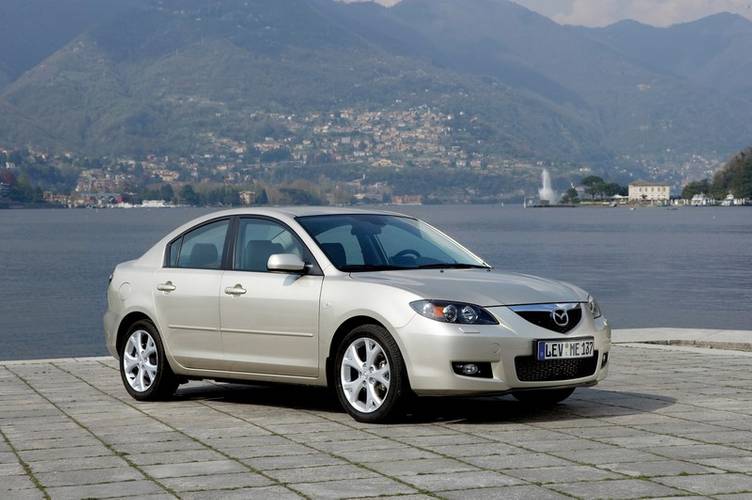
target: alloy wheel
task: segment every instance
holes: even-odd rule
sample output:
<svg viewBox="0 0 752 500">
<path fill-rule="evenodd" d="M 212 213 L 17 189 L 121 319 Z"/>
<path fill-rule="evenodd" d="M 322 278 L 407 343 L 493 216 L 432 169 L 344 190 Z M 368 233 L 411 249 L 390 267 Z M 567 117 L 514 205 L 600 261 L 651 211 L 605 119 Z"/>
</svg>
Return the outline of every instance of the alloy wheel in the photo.
<svg viewBox="0 0 752 500">
<path fill-rule="evenodd" d="M 157 346 L 153 338 L 149 332 L 140 329 L 133 332 L 127 341 L 124 349 L 122 361 L 126 378 L 131 388 L 135 391 L 140 393 L 148 390 L 154 383 L 156 379 L 158 371 L 158 355 Z"/>
<path fill-rule="evenodd" d="M 347 400 L 352 407 L 361 413 L 370 413 L 379 409 L 383 404 L 389 391 L 390 381 L 390 365 L 383 348 L 375 339 L 363 337 L 355 340 L 349 345 L 342 359 L 340 370 L 342 389 Z"/>
</svg>

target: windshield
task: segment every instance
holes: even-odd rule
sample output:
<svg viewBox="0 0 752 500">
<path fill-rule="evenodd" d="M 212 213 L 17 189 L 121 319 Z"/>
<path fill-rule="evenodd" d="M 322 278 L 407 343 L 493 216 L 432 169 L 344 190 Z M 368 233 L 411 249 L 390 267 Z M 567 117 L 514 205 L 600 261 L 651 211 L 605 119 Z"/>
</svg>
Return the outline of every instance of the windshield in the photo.
<svg viewBox="0 0 752 500">
<path fill-rule="evenodd" d="M 372 214 L 351 214 L 298 217 L 298 221 L 317 243 L 328 258 L 339 270 L 349 272 L 442 268 L 488 268 L 487 264 L 424 222 L 406 217 Z"/>
</svg>

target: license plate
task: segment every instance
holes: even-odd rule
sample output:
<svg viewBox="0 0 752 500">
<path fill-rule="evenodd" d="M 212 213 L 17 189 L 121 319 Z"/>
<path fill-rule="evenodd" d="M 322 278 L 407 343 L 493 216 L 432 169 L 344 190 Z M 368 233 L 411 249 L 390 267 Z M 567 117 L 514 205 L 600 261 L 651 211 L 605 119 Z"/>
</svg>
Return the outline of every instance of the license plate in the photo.
<svg viewBox="0 0 752 500">
<path fill-rule="evenodd" d="M 541 361 L 555 359 L 571 359 L 592 357 L 594 353 L 594 341 L 591 337 L 586 339 L 582 339 L 563 341 L 537 341 L 537 360 Z"/>
</svg>

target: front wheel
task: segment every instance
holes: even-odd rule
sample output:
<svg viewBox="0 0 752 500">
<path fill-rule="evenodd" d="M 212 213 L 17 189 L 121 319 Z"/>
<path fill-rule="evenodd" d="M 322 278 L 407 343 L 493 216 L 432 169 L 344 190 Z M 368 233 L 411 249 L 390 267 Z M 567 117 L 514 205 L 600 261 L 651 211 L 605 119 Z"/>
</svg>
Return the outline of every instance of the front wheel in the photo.
<svg viewBox="0 0 752 500">
<path fill-rule="evenodd" d="M 122 345 L 120 352 L 120 372 L 125 388 L 134 399 L 145 401 L 159 400 L 168 398 L 174 394 L 179 384 L 167 361 L 161 339 L 154 325 L 148 321 L 138 321 L 131 326 L 126 335 L 126 340 Z"/>
<path fill-rule="evenodd" d="M 337 348 L 333 376 L 336 393 L 341 405 L 355 420 L 368 423 L 383 422 L 399 416 L 409 393 L 409 386 L 405 373 L 404 362 L 396 342 L 384 328 L 374 325 L 363 325 L 348 333 Z"/>
<path fill-rule="evenodd" d="M 574 392 L 575 388 L 569 388 L 565 389 L 558 389 L 536 390 L 513 392 L 512 395 L 520 402 L 533 406 L 538 406 L 543 407 L 548 406 L 552 406 L 568 398 Z"/>
</svg>

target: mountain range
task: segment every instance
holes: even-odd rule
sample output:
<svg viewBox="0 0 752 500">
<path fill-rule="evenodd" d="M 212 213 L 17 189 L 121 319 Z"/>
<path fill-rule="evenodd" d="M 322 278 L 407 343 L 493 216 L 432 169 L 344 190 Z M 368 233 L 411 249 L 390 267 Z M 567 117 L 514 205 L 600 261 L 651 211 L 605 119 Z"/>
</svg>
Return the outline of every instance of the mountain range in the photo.
<svg viewBox="0 0 752 500">
<path fill-rule="evenodd" d="M 426 105 L 450 113 L 462 111 L 476 118 L 469 138 L 476 146 L 508 157 L 606 163 L 618 157 L 658 157 L 669 153 L 726 156 L 752 143 L 752 22 L 740 16 L 725 13 L 662 29 L 627 20 L 604 28 L 567 27 L 506 0 L 404 0 L 390 9 L 374 3 L 346 3 L 324 0 L 4 0 L 0 6 L 0 146 L 30 145 L 95 154 L 187 153 L 199 149 L 207 132 L 242 140 L 255 136 L 247 116 L 258 111 L 288 113 Z"/>
</svg>

